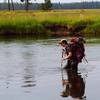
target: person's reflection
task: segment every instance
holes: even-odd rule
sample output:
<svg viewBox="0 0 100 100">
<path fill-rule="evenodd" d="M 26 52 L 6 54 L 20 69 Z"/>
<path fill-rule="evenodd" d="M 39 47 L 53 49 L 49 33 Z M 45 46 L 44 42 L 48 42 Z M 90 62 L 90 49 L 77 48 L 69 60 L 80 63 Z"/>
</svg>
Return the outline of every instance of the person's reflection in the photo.
<svg viewBox="0 0 100 100">
<path fill-rule="evenodd" d="M 75 99 L 80 99 L 78 100 L 82 99 L 82 100 L 86 98 L 84 95 L 85 89 L 85 84 L 82 77 L 80 76 L 82 75 L 80 75 L 76 72 L 70 69 L 66 69 L 65 71 L 66 71 L 68 77 L 67 81 L 65 78 L 62 82 L 62 83 L 64 87 L 64 89 L 61 95 L 62 97 L 66 97 L 70 96 Z"/>
</svg>

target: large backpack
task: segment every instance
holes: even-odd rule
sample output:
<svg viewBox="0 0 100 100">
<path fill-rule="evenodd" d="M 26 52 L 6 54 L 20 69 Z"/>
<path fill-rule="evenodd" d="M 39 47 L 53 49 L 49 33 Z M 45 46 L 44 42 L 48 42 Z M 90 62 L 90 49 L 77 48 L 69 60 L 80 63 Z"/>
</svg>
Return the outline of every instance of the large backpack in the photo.
<svg viewBox="0 0 100 100">
<path fill-rule="evenodd" d="M 78 43 L 76 44 L 77 48 L 76 53 L 77 59 L 79 63 L 82 62 L 82 58 L 83 59 L 85 55 L 85 51 L 84 44 L 80 44 Z"/>
<path fill-rule="evenodd" d="M 84 58 L 85 54 L 84 42 L 82 42 L 82 38 L 78 38 L 77 41 L 75 38 L 71 40 L 73 42 L 74 46 L 76 49 L 75 51 L 76 57 L 79 63 L 81 63 L 83 58 Z"/>
</svg>

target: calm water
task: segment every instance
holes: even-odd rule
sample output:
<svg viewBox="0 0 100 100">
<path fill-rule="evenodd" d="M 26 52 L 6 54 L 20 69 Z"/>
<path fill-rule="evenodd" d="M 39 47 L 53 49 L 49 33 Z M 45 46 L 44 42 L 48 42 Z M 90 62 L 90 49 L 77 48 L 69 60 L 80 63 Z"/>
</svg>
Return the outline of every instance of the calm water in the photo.
<svg viewBox="0 0 100 100">
<path fill-rule="evenodd" d="M 61 92 L 63 89 L 61 82 L 61 72 L 60 68 L 61 56 L 61 49 L 57 44 L 58 40 L 53 40 L 47 39 L 49 40 L 40 40 L 36 41 L 32 40 L 22 41 L 12 41 L 0 42 L 0 96 L 1 100 L 65 100 L 74 100 L 71 96 L 64 98 L 60 96 Z M 100 44 L 89 44 L 87 45 L 86 46 L 86 53 L 88 61 L 88 65 L 85 61 L 83 63 L 79 65 L 79 71 L 81 74 L 85 82 L 85 92 L 86 100 L 99 100 L 100 94 L 100 87 L 99 89 L 100 81 Z"/>
</svg>

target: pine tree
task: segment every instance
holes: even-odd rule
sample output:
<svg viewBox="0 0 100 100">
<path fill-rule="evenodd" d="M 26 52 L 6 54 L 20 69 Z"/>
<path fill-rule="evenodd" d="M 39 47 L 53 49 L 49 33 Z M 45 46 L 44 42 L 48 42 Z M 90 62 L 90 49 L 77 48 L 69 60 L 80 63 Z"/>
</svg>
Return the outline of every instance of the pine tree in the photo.
<svg viewBox="0 0 100 100">
<path fill-rule="evenodd" d="M 25 2 L 25 10 L 28 11 L 29 9 L 29 0 L 20 0 L 21 2 Z"/>
<path fill-rule="evenodd" d="M 45 0 L 45 2 L 46 3 L 42 4 L 42 9 L 45 10 L 51 10 L 52 6 L 51 0 Z"/>
<path fill-rule="evenodd" d="M 8 0 L 8 6 L 9 12 L 11 10 L 11 6 L 12 4 L 12 8 L 14 11 L 14 5 L 13 0 L 11 0 L 11 5 L 10 4 L 10 0 Z"/>
</svg>

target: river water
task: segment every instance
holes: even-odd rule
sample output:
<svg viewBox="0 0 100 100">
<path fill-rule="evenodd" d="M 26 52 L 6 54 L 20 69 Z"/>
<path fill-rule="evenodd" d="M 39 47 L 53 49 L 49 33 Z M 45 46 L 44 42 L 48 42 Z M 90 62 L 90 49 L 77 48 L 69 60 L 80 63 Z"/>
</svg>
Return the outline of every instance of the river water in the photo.
<svg viewBox="0 0 100 100">
<path fill-rule="evenodd" d="M 73 100 L 75 99 L 70 96 L 69 96 L 65 98 L 61 97 L 60 95 L 63 89 L 61 81 L 61 49 L 59 45 L 58 44 L 59 39 L 48 39 L 44 40 L 28 40 L 22 41 L 18 40 L 6 41 L 1 41 L 0 44 L 0 96 L 1 100 L 65 100 Z M 83 100 L 99 100 L 100 94 L 100 87 L 99 89 L 100 81 L 100 44 L 86 44 L 86 55 L 88 60 L 88 64 L 84 59 L 83 63 L 79 64 L 79 72 L 84 80 L 85 86 L 85 91 L 84 95 L 85 99 Z"/>
</svg>

